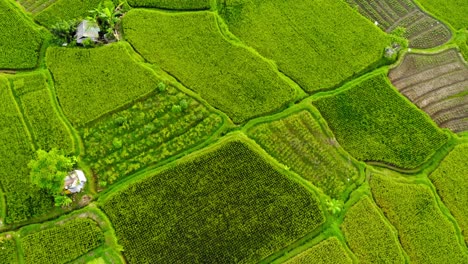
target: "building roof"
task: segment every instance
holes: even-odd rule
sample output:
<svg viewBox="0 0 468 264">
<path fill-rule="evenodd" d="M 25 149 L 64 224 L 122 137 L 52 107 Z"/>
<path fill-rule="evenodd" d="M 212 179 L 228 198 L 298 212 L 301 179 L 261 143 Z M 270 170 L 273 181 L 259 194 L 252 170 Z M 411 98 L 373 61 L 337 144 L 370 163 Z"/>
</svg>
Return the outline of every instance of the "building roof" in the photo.
<svg viewBox="0 0 468 264">
<path fill-rule="evenodd" d="M 74 170 L 68 175 L 64 178 L 64 189 L 69 191 L 72 193 L 77 193 L 81 191 L 84 187 L 85 184 L 87 180 L 85 176 L 83 171 L 79 170 Z"/>
<path fill-rule="evenodd" d="M 78 25 L 76 34 L 77 42 L 78 43 L 82 43 L 83 40 L 88 38 L 92 40 L 93 41 L 97 41 L 99 38 L 99 34 L 100 30 L 96 23 L 91 22 L 87 20 L 84 20 Z"/>
</svg>

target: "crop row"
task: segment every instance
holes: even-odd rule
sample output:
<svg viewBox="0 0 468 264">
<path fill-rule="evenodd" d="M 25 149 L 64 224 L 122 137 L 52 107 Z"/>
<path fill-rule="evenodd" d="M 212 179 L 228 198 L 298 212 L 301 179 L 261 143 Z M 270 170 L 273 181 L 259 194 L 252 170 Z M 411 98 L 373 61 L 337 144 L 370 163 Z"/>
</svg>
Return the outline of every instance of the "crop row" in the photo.
<svg viewBox="0 0 468 264">
<path fill-rule="evenodd" d="M 129 5 L 133 7 L 150 7 L 166 9 L 187 10 L 201 10 L 210 8 L 210 0 L 128 0 Z"/>
<path fill-rule="evenodd" d="M 456 49 L 449 49 L 435 54 L 408 54 L 400 65 L 390 71 L 389 76 L 393 84 L 407 97 L 420 108 L 430 115 L 431 117 L 439 126 L 448 128 L 455 132 L 460 132 L 468 130 L 467 122 L 463 119 L 468 117 L 468 106 L 465 102 L 468 98 L 466 91 L 468 84 L 468 67 Z"/>
<path fill-rule="evenodd" d="M 357 180 L 359 173 L 350 160 L 340 155 L 338 143 L 331 137 L 324 132 L 321 126 L 308 111 L 303 111 L 285 118 L 267 123 L 262 123 L 252 128 L 247 133 L 253 138 L 266 150 L 274 157 L 295 171 L 321 189 L 330 196 L 339 197 L 345 190 L 349 186 Z"/>
<path fill-rule="evenodd" d="M 468 245 L 468 209 L 466 206 L 468 203 L 468 197 L 465 192 L 468 188 L 468 164 L 467 160 L 468 154 L 468 145 L 466 142 L 465 144 L 459 145 L 446 157 L 444 159 L 436 170 L 429 175 L 430 179 L 436 187 L 438 193 L 444 203 L 449 209 L 457 221 L 462 230 L 466 242 Z"/>
<path fill-rule="evenodd" d="M 216 146 L 182 162 L 130 184 L 101 201 L 100 205 L 113 224 L 119 242 L 124 248 L 124 255 L 128 263 L 252 263 L 260 260 L 314 230 L 325 221 L 317 198 L 304 187 L 280 173 L 242 141 L 232 140 Z"/>
<path fill-rule="evenodd" d="M 42 36 L 38 29 L 34 28 L 32 21 L 27 21 L 25 16 L 19 13 L 19 12 L 13 4 L 8 1 L 0 1 L 0 29 L 1 27 L 0 42 L 1 51 L 0 62 L 0 69 L 26 69 L 35 67 L 37 65 L 40 49 L 43 41 Z"/>
<path fill-rule="evenodd" d="M 53 148 L 61 149 L 67 152 L 73 152 L 73 142 L 70 133 L 56 111 L 53 106 L 54 103 L 48 87 L 47 78 L 43 73 L 32 73 L 34 74 L 17 75 L 10 78 L 13 84 L 13 88 L 19 97 L 22 108 L 24 112 L 26 122 L 28 122 L 32 130 L 31 133 L 38 147 L 39 148 L 47 151 Z"/>
<path fill-rule="evenodd" d="M 25 10 L 34 14 L 41 12 L 43 10 L 57 1 L 59 0 L 18 0 L 17 2 L 25 8 Z"/>
<path fill-rule="evenodd" d="M 447 141 L 448 136 L 442 131 L 414 106 L 400 95 L 391 85 L 384 74 L 377 74 L 364 80 L 348 89 L 336 94 L 323 97 L 313 102 L 328 123 L 340 144 L 352 155 L 359 160 L 385 162 L 403 168 L 411 169 L 420 165 L 432 155 Z"/>
<path fill-rule="evenodd" d="M 49 27 L 54 26 L 57 22 L 67 21 L 75 19 L 81 19 L 85 18 L 89 15 L 89 11 L 95 9 L 99 4 L 103 0 L 82 0 L 78 1 L 74 0 L 57 0 L 53 3 L 48 2 L 49 6 L 36 14 L 33 18 L 42 25 Z"/>
<path fill-rule="evenodd" d="M 4 78 L 0 78 L 0 117 L 0 156 L 3 160 L 0 164 L 0 180 L 6 199 L 6 215 L 4 221 L 7 224 L 24 221 L 34 216 L 43 214 L 49 210 L 53 205 L 52 198 L 40 190 L 32 186 L 29 180 L 29 172 L 27 165 L 33 155 L 33 149 L 27 131 L 21 118 L 21 113 L 16 105 L 15 100 L 9 86 L 8 81 Z"/>
<path fill-rule="evenodd" d="M 312 263 L 331 264 L 338 263 L 345 264 L 349 264 L 354 263 L 352 259 L 348 254 L 339 240 L 335 236 L 323 241 L 309 249 L 287 261 L 285 264 L 293 264 Z"/>
<path fill-rule="evenodd" d="M 386 46 L 391 44 L 390 38 L 356 12 L 352 8 L 342 1 L 324 0 L 304 0 L 286 1 L 282 0 L 260 1 L 247 1 L 227 0 L 220 4 L 219 12 L 228 25 L 230 32 L 264 56 L 275 61 L 280 70 L 301 86 L 307 92 L 330 89 L 342 83 L 381 59 Z"/>
<path fill-rule="evenodd" d="M 359 263 L 383 263 L 387 260 L 391 260 L 395 263 L 404 263 L 405 261 L 402 251 L 400 247 L 397 235 L 385 221 L 384 217 L 380 215 L 379 211 L 370 198 L 366 196 L 353 206 L 347 211 L 343 222 L 341 228 L 345 236 L 348 245 L 359 260 Z"/>
<path fill-rule="evenodd" d="M 296 90 L 278 74 L 272 65 L 242 46 L 233 44 L 224 37 L 219 30 L 215 14 L 208 12 L 196 12 L 174 13 L 134 9 L 127 13 L 123 20 L 123 26 L 127 39 L 142 56 L 152 63 L 156 64 L 177 78 L 182 83 L 199 94 L 213 106 L 225 112 L 236 123 L 242 123 L 249 119 L 277 110 L 296 98 Z"/>
<path fill-rule="evenodd" d="M 449 1 L 441 0 L 417 0 L 426 10 L 447 22 L 451 24 L 454 28 L 459 29 L 468 28 L 468 16 L 466 15 L 468 12 L 468 6 L 464 0 L 453 0 Z"/>
<path fill-rule="evenodd" d="M 387 32 L 391 32 L 398 27 L 405 28 L 405 35 L 410 41 L 410 46 L 417 48 L 432 48 L 443 44 L 450 40 L 451 36 L 451 32 L 448 27 L 420 10 L 412 1 L 401 1 L 397 0 L 389 1 L 357 0 L 346 0 L 350 5 L 357 7 L 358 11 L 373 22 L 377 22 L 377 25 Z"/>
<path fill-rule="evenodd" d="M 391 223 L 398 231 L 400 242 L 412 263 L 465 263 L 468 258 L 465 247 L 460 244 L 457 238 L 457 234 L 453 224 L 441 211 L 434 196 L 429 187 L 423 184 L 414 184 L 403 182 L 397 182 L 399 180 L 403 181 L 403 177 L 386 173 L 385 175 L 374 173 L 371 177 L 370 182 L 371 190 L 377 204 L 382 210 Z"/>
<path fill-rule="evenodd" d="M 211 112 L 204 106 L 195 100 L 171 86 L 167 86 L 167 91 L 150 94 L 145 100 L 140 101 L 126 109 L 100 119 L 92 124 L 80 129 L 84 143 L 86 152 L 85 160 L 92 164 L 92 168 L 100 180 L 111 183 L 119 178 L 178 154 L 205 141 L 223 124 L 220 116 Z M 179 112 L 173 110 L 182 105 Z"/>
<path fill-rule="evenodd" d="M 104 242 L 104 236 L 102 231 L 94 220 L 87 218 L 77 218 L 47 229 L 42 230 L 29 234 L 21 235 L 21 243 L 24 253 L 24 260 L 26 264 L 60 264 L 69 262 L 99 246 Z"/>
<path fill-rule="evenodd" d="M 128 50 L 128 44 L 122 43 L 117 43 L 93 49 L 71 48 L 48 48 L 46 57 L 47 65 L 53 76 L 58 99 L 66 117 L 77 127 L 81 127 L 107 113 L 134 101 L 143 95 L 156 89 L 160 80 L 154 75 L 153 71 L 139 64 L 133 59 Z"/>
</svg>

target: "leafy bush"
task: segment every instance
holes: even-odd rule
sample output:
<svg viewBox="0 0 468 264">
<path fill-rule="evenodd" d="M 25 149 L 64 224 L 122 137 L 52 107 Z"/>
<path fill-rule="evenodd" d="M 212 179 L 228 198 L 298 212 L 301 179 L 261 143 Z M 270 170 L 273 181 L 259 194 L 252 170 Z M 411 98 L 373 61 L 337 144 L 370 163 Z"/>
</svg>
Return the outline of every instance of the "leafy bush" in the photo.
<svg viewBox="0 0 468 264">
<path fill-rule="evenodd" d="M 302 253 L 285 262 L 285 264 L 301 264 L 305 263 L 324 264 L 333 264 L 338 263 L 342 264 L 353 263 L 351 258 L 343 247 L 340 241 L 335 237 L 331 237 L 324 241 L 323 241 Z"/>
<path fill-rule="evenodd" d="M 135 7 L 151 7 L 167 9 L 186 10 L 191 10 L 210 9 L 210 0 L 128 0 L 129 5 Z"/>
<path fill-rule="evenodd" d="M 278 65 L 279 69 L 296 82 L 305 90 L 309 92 L 333 88 L 362 71 L 382 58 L 385 47 L 391 44 L 390 38 L 347 5 L 344 1 L 328 0 L 296 0 L 292 1 L 276 0 L 265 1 L 253 0 L 226 0 L 221 2 L 220 15 L 225 19 L 230 31 L 248 45 L 252 47 L 266 57 L 274 60 Z"/>
<path fill-rule="evenodd" d="M 405 263 L 405 259 L 399 245 L 398 237 L 380 214 L 378 210 L 369 197 L 366 196 L 350 208 L 347 212 L 341 227 L 347 242 L 350 248 L 359 260 L 359 263 Z"/>
<path fill-rule="evenodd" d="M 211 112 L 203 105 L 171 86 L 167 86 L 166 93 L 154 93 L 123 110 L 101 118 L 80 130 L 86 151 L 85 160 L 90 163 L 99 180 L 111 183 L 135 172 L 140 169 L 154 164 L 176 155 L 207 140 L 223 124 L 220 116 Z M 191 106 L 182 112 L 182 107 L 173 103 L 178 103 L 181 99 Z M 173 106 L 177 107 L 175 112 Z"/>
<path fill-rule="evenodd" d="M 55 83 L 58 98 L 65 114 L 74 125 L 81 126 L 122 106 L 153 90 L 159 81 L 152 71 L 135 62 L 127 50 L 127 44 L 121 43 L 114 44 L 92 49 L 72 48 L 63 48 L 53 47 L 48 49 L 46 59 L 48 68 L 52 73 Z"/>
<path fill-rule="evenodd" d="M 27 164 L 33 156 L 33 149 L 26 129 L 21 119 L 21 115 L 9 87 L 8 82 L 5 78 L 0 77 L 0 118 L 0 157 L 2 157 L 2 162 L 0 162 L 0 182 L 5 196 L 6 204 L 6 215 L 3 223 L 9 224 L 24 221 L 34 216 L 42 215 L 54 207 L 52 197 L 45 192 L 32 185 L 29 179 L 29 171 Z"/>
<path fill-rule="evenodd" d="M 32 22 L 26 19 L 24 15 L 19 13 L 13 5 L 8 1 L 0 1 L 0 26 L 1 30 L 0 39 L 0 69 L 25 69 L 37 67 L 38 59 L 43 40 L 42 35 Z"/>
<path fill-rule="evenodd" d="M 24 257 L 25 263 L 38 264 L 59 264 L 69 262 L 99 246 L 104 242 L 104 236 L 102 230 L 98 227 L 96 222 L 88 218 L 77 218 L 62 224 L 58 224 L 57 226 L 26 235 L 21 237 L 21 242 L 24 252 Z"/>
<path fill-rule="evenodd" d="M 126 260 L 130 263 L 254 263 L 289 244 L 320 226 L 325 221 L 316 197 L 301 185 L 278 172 L 257 153 L 240 141 L 230 141 L 191 159 L 127 186 L 101 201 L 100 205 L 113 224 L 119 243 L 123 246 Z"/>
<path fill-rule="evenodd" d="M 406 183 L 402 177 L 398 177 L 389 173 L 382 175 L 375 173 L 371 176 L 370 183 L 372 192 L 377 204 L 382 210 L 391 223 L 398 231 L 400 241 L 403 248 L 408 255 L 412 263 L 465 263 L 468 258 L 466 251 L 465 245 L 460 245 L 453 223 L 444 215 L 438 206 L 436 200 L 429 187 L 422 184 L 414 184 Z"/>
<path fill-rule="evenodd" d="M 359 174 L 355 166 L 349 162 L 349 157 L 339 146 L 334 139 L 332 134 L 323 127 L 325 126 L 315 119 L 309 111 L 302 111 L 300 112 L 271 122 L 261 123 L 253 127 L 248 130 L 248 135 L 254 139 L 266 150 L 274 157 L 311 182 L 332 197 L 339 197 L 346 189 L 357 180 Z"/>
<path fill-rule="evenodd" d="M 435 171 L 429 175 L 429 177 L 436 187 L 437 191 L 445 205 L 448 207 L 460 226 L 466 242 L 468 245 L 468 195 L 465 194 L 468 189 L 468 144 L 466 143 L 457 146 L 441 163 Z"/>
<path fill-rule="evenodd" d="M 448 140 L 448 136 L 441 130 L 424 114 L 395 91 L 384 74 L 379 74 L 364 80 L 348 89 L 336 94 L 322 97 L 313 103 L 319 110 L 336 136 L 343 148 L 356 158 L 365 161 L 375 161 L 387 163 L 403 168 L 411 169 L 420 165 L 438 150 Z"/>
<path fill-rule="evenodd" d="M 38 148 L 48 151 L 54 148 L 61 149 L 70 154 L 73 150 L 73 144 L 71 132 L 67 128 L 63 121 L 60 119 L 59 115 L 53 105 L 54 103 L 48 87 L 47 78 L 41 71 L 29 74 L 19 74 L 9 78 L 12 82 L 13 86 L 21 104 L 26 120 L 29 124 L 32 130 L 32 135 Z"/>
<path fill-rule="evenodd" d="M 0 235 L 0 264 L 6 264 L 19 263 L 17 257 L 17 249 L 16 244 L 14 238 L 7 234 L 8 235 Z"/>
<path fill-rule="evenodd" d="M 238 45 L 231 44 L 220 32 L 217 25 L 216 16 L 210 12 L 167 13 L 167 12 L 134 9 L 127 13 L 123 20 L 124 33 L 126 38 L 139 53 L 150 62 L 157 64 L 162 68 L 178 78 L 184 85 L 198 93 L 211 104 L 223 111 L 236 123 L 241 123 L 251 118 L 272 112 L 284 106 L 296 97 L 296 91 L 282 78 L 275 72 L 275 68 L 247 49 Z"/>
</svg>

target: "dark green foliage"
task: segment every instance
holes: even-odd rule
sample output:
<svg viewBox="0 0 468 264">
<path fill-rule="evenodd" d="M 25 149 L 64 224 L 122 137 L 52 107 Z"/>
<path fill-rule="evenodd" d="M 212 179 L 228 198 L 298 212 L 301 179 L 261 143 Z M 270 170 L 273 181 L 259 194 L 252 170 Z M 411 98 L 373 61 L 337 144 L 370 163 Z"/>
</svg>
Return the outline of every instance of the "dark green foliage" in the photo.
<svg viewBox="0 0 468 264">
<path fill-rule="evenodd" d="M 0 77 L 0 156 L 2 159 L 0 163 L 0 181 L 6 200 L 6 216 L 3 222 L 9 224 L 24 221 L 34 216 L 43 214 L 53 207 L 52 197 L 31 184 L 27 164 L 33 156 L 33 151 L 27 131 L 21 119 L 21 116 L 9 87 L 6 79 Z"/>
<path fill-rule="evenodd" d="M 80 126 L 132 101 L 154 89 L 159 81 L 151 70 L 136 63 L 128 52 L 126 44 L 122 42 L 93 49 L 71 48 L 49 48 L 47 52 L 47 65 L 52 73 L 55 83 L 58 98 L 65 114 L 73 124 Z"/>
<path fill-rule="evenodd" d="M 60 264 L 69 262 L 99 246 L 104 242 L 104 236 L 102 231 L 94 220 L 86 218 L 78 218 L 59 225 L 27 235 L 21 237 L 21 242 L 24 252 L 24 259 L 26 264 Z"/>
<path fill-rule="evenodd" d="M 330 132 L 326 132 L 322 125 L 307 111 L 302 111 L 282 119 L 266 123 L 261 123 L 248 130 L 248 135 L 254 139 L 274 157 L 311 182 L 332 197 L 339 197 L 359 176 L 357 169 L 342 152 L 338 144 Z"/>
<path fill-rule="evenodd" d="M 321 264 L 334 264 L 338 263 L 343 264 L 349 264 L 353 263 L 351 258 L 343 247 L 340 241 L 336 237 L 332 237 L 324 241 L 323 241 L 302 253 L 285 262 L 285 264 L 304 264 L 308 263 Z"/>
<path fill-rule="evenodd" d="M 54 103 L 48 87 L 47 78 L 43 73 L 33 73 L 29 74 L 16 75 L 9 78 L 12 81 L 14 90 L 18 97 L 24 111 L 26 121 L 27 121 L 32 129 L 32 135 L 38 147 L 47 151 L 56 148 L 63 150 L 70 154 L 73 150 L 73 146 L 72 135 L 60 118 L 53 105 Z"/>
<path fill-rule="evenodd" d="M 17 254 L 17 249 L 16 244 L 14 238 L 9 234 L 5 234 L 7 235 L 0 235 L 0 264 L 11 264 L 18 263 Z"/>
<path fill-rule="evenodd" d="M 85 160 L 90 163 L 99 180 L 112 183 L 119 178 L 129 175 L 140 169 L 151 165 L 178 154 L 207 140 L 222 124 L 222 120 L 220 116 L 210 112 L 207 108 L 195 100 L 171 86 L 167 86 L 166 92 L 152 94 L 128 108 L 119 112 L 104 117 L 84 128 L 80 129 L 86 150 Z M 185 101 L 188 108 L 182 112 L 182 107 L 177 104 L 181 101 Z"/>
<path fill-rule="evenodd" d="M 457 221 L 462 230 L 465 240 L 468 246 L 468 197 L 467 193 L 468 187 L 468 144 L 459 145 L 445 158 L 439 166 L 429 177 L 436 187 L 437 191 L 445 205 L 447 206 Z"/>
<path fill-rule="evenodd" d="M 442 19 L 450 24 L 457 29 L 468 29 L 468 3 L 464 0 L 417 0 L 425 9 L 438 18 Z"/>
<path fill-rule="evenodd" d="M 128 0 L 129 5 L 135 7 L 152 7 L 165 9 L 186 10 L 201 10 L 210 8 L 210 0 Z"/>
<path fill-rule="evenodd" d="M 253 117 L 260 116 L 280 108 L 295 98 L 297 92 L 289 84 L 276 73 L 274 68 L 268 63 L 241 46 L 232 44 L 222 35 L 217 26 L 216 16 L 209 12 L 199 12 L 171 13 L 158 11 L 140 10 L 130 10 L 123 19 L 124 34 L 126 38 L 142 56 L 152 63 L 158 64 L 162 68 L 178 78 L 184 85 L 198 93 L 211 104 L 223 111 L 236 123 L 241 123 Z"/>
<path fill-rule="evenodd" d="M 397 93 L 383 74 L 380 74 L 369 78 L 340 93 L 330 96 L 322 97 L 313 103 L 320 111 L 341 144 L 349 153 L 359 160 L 385 162 L 403 168 L 411 169 L 420 165 L 436 152 L 447 140 L 448 136 L 431 122 L 429 118 Z"/>
<path fill-rule="evenodd" d="M 405 251 L 409 256 L 411 263 L 468 263 L 468 257 L 465 246 L 461 246 L 457 238 L 457 234 L 453 224 L 441 211 L 438 206 L 436 200 L 429 187 L 422 184 L 414 184 L 397 182 L 397 178 L 403 181 L 403 179 L 389 173 L 384 175 L 376 174 L 372 175 L 370 181 L 371 190 L 377 204 L 382 210 L 391 223 L 398 231 L 400 241 Z"/>
<path fill-rule="evenodd" d="M 31 182 L 39 188 L 47 190 L 50 194 L 59 195 L 63 191 L 64 179 L 73 168 L 77 159 L 64 156 L 61 152 L 56 149 L 52 149 L 51 151 L 47 152 L 43 150 L 37 150 L 36 155 L 28 164 L 28 168 L 31 170 L 30 173 Z"/>
<path fill-rule="evenodd" d="M 36 29 L 31 21 L 26 20 L 26 17 L 19 13 L 13 5 L 8 1 L 0 1 L 0 27 L 1 31 L 0 36 L 0 69 L 23 69 L 34 68 L 37 64 L 40 50 L 43 40 L 40 32 Z"/>
<path fill-rule="evenodd" d="M 344 1 L 330 0 L 296 0 L 292 1 L 276 0 L 225 0 L 220 7 L 220 13 L 228 25 L 231 32 L 266 57 L 274 60 L 282 71 L 308 92 L 332 88 L 342 83 L 381 59 L 383 55 L 384 48 L 390 44 L 390 38 L 352 9 Z"/>
<path fill-rule="evenodd" d="M 377 263 L 405 263 L 404 257 L 399 245 L 398 237 L 380 214 L 377 208 L 370 199 L 366 196 L 347 211 L 341 227 L 346 238 L 347 244 L 362 264 L 368 263 L 370 264 Z"/>
<path fill-rule="evenodd" d="M 89 11 L 97 7 L 102 0 L 58 0 L 53 4 L 48 7 L 39 13 L 34 17 L 39 23 L 47 27 L 51 27 L 62 21 L 78 20 L 86 18 L 90 14 Z"/>
<path fill-rule="evenodd" d="M 98 5 L 98 7 L 90 11 L 90 15 L 87 19 L 94 22 L 100 29 L 100 35 L 104 37 L 104 40 L 119 40 L 119 33 L 117 27 L 120 25 L 121 17 L 123 14 L 122 8 L 123 2 L 116 6 L 112 1 L 108 0 Z M 95 43 L 88 39 L 88 42 L 91 41 L 90 44 L 84 45 L 88 47 L 89 45 Z"/>
<path fill-rule="evenodd" d="M 112 222 L 118 238 L 119 244 L 123 245 L 125 258 L 130 263 L 255 263 L 315 229 L 325 221 L 315 196 L 299 184 L 278 172 L 257 153 L 240 141 L 231 141 L 220 146 L 216 149 L 135 183 L 129 185 L 101 202 L 101 206 Z"/>
</svg>

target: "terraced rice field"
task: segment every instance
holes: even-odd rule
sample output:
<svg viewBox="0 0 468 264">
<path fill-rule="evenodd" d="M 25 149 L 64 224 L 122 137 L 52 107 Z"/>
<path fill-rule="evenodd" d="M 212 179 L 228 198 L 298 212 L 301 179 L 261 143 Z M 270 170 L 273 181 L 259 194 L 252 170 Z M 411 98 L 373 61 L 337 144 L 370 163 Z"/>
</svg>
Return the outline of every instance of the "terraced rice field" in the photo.
<svg viewBox="0 0 468 264">
<path fill-rule="evenodd" d="M 430 16 L 417 7 L 413 1 L 409 0 L 391 0 L 387 1 L 363 0 L 345 0 L 352 6 L 356 7 L 359 12 L 384 30 L 389 33 L 401 26 L 406 29 L 405 37 L 408 38 L 411 47 L 418 48 L 432 48 L 443 44 L 450 40 L 452 35 L 448 27 L 439 21 Z"/>
<path fill-rule="evenodd" d="M 17 0 L 18 3 L 24 7 L 26 11 L 31 13 L 36 14 L 40 12 L 51 5 L 57 1 L 58 0 Z"/>
<path fill-rule="evenodd" d="M 431 54 L 407 54 L 403 61 L 400 65 L 389 72 L 389 77 L 394 86 L 420 108 L 426 112 L 440 127 L 447 128 L 457 133 L 459 132 L 468 131 L 468 66 L 456 49 L 449 49 L 439 53 Z"/>
</svg>

